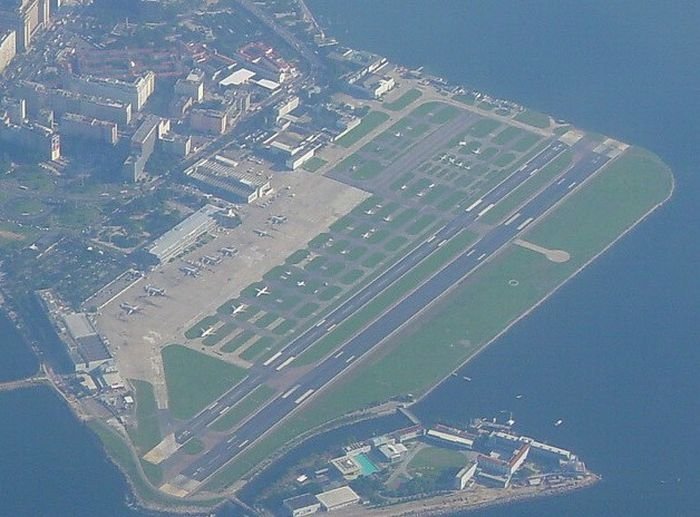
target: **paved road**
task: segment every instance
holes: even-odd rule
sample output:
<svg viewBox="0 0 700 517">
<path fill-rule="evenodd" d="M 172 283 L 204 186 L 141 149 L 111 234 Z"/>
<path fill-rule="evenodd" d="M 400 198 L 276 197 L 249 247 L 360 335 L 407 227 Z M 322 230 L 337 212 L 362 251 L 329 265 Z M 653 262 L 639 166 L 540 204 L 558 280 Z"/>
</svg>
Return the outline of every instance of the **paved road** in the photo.
<svg viewBox="0 0 700 517">
<path fill-rule="evenodd" d="M 203 481 L 232 459 L 301 404 L 349 367 L 353 362 L 366 353 L 445 292 L 461 281 L 482 263 L 508 243 L 535 219 L 539 217 L 607 162 L 608 158 L 591 153 L 565 173 L 559 181 L 553 183 L 520 209 L 518 214 L 505 223 L 493 228 L 473 246 L 354 337 L 339 350 L 301 378 L 292 388 L 272 401 L 232 434 L 182 471 L 187 478 Z M 421 260 L 420 256 L 428 256 L 443 241 L 457 234 L 461 229 L 469 227 L 487 207 L 501 199 L 551 159 L 568 147 L 557 141 L 497 187 L 468 212 L 462 214 L 389 270 L 366 288 L 382 290 L 383 282 L 392 283 L 391 275 L 396 275 L 405 268 L 409 269 Z M 331 314 L 319 325 L 311 329 L 288 346 L 280 356 L 268 364 L 268 375 L 274 375 L 275 369 L 311 345 L 334 325 L 366 303 L 364 296 L 371 296 L 363 290 Z M 268 376 L 257 370 L 252 387 Z"/>
</svg>

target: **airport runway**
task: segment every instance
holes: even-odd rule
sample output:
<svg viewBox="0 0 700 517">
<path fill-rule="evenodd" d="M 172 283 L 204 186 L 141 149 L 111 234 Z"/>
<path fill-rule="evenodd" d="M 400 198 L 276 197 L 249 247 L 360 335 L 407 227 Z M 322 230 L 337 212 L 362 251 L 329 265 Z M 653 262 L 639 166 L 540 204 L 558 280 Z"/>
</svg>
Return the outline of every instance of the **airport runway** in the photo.
<svg viewBox="0 0 700 517">
<path fill-rule="evenodd" d="M 175 434 L 178 443 L 182 443 L 201 431 L 258 385 L 275 372 L 277 368 L 301 354 L 334 327 L 359 309 L 436 250 L 443 241 L 451 238 L 478 218 L 480 211 L 475 208 L 457 216 L 438 232 L 434 238 L 419 245 L 361 290 L 342 304 L 316 325 L 297 338 L 263 365 L 257 365 L 249 370 L 249 376 L 222 396 L 218 400 L 192 419 Z M 568 146 L 559 141 L 555 141 L 482 198 L 481 203 L 483 207 L 497 203 L 547 163 L 566 150 Z"/>
<path fill-rule="evenodd" d="M 305 375 L 289 390 L 273 400 L 222 442 L 200 457 L 181 472 L 188 478 L 202 482 L 227 463 L 296 408 L 349 367 L 355 361 L 396 330 L 441 295 L 459 282 L 514 238 L 518 234 L 606 163 L 609 159 L 601 155 L 590 153 L 521 208 L 517 215 L 500 225 L 495 227 L 470 248 L 359 333 L 335 353 Z M 401 275 L 437 248 L 442 241 L 453 236 L 471 223 L 545 164 L 568 147 L 560 142 L 555 142 L 475 204 L 411 253 L 389 270 L 366 288 L 337 309 L 323 321 L 293 342 L 277 357 L 267 364 L 267 376 L 259 368 L 250 378 L 249 390 L 270 375 L 274 375 L 278 368 L 307 348 L 327 332 L 329 328 L 363 305 L 372 295 L 367 293 L 366 289 L 379 292 L 396 279 L 393 275 Z M 245 381 L 223 398 L 230 394 L 240 398 L 248 392 L 238 393 L 249 382 Z"/>
</svg>

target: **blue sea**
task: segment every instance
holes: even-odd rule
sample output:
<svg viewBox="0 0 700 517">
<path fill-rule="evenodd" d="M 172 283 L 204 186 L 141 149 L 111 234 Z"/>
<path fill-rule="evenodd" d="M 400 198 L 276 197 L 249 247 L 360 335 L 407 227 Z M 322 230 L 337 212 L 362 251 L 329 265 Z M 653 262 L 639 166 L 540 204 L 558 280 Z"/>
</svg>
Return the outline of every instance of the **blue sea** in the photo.
<svg viewBox="0 0 700 517">
<path fill-rule="evenodd" d="M 451 377 L 416 409 L 426 420 L 455 420 L 512 411 L 520 430 L 577 451 L 604 479 L 597 487 L 564 496 L 521 503 L 477 512 L 482 516 L 700 516 L 699 474 L 700 384 L 700 243 L 699 234 L 700 178 L 697 159 L 700 142 L 700 3 L 692 1 L 650 2 L 635 0 L 600 1 L 374 0 L 312 0 L 310 4 L 330 33 L 346 44 L 386 54 L 393 61 L 427 69 L 446 78 L 554 115 L 582 127 L 652 149 L 672 167 L 677 181 L 675 198 L 464 369 L 472 383 Z M 48 389 L 0 394 L 0 515 L 136 515 L 126 505 L 127 487 L 117 470 L 105 459 L 95 439 Z M 0 377 L 14 371 L 3 358 Z M 3 329 L 0 339 L 4 351 L 7 333 Z"/>
</svg>

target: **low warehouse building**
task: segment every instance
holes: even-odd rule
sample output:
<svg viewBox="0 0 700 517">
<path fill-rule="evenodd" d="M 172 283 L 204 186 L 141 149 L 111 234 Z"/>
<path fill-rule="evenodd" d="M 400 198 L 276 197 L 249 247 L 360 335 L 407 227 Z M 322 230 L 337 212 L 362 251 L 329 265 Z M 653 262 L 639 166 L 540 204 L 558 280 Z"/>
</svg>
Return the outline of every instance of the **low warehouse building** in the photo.
<svg viewBox="0 0 700 517">
<path fill-rule="evenodd" d="M 343 486 L 338 488 L 318 494 L 316 497 L 325 511 L 332 511 L 337 510 L 359 503 L 360 499 L 359 495 L 352 490 L 349 486 Z"/>
</svg>

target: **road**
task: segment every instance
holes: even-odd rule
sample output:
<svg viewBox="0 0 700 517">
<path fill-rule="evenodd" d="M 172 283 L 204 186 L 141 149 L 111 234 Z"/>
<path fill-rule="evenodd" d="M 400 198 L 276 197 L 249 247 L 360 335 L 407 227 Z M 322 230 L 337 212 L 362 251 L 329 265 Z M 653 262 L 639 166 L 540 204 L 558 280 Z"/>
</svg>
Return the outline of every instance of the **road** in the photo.
<svg viewBox="0 0 700 517">
<path fill-rule="evenodd" d="M 248 447 L 295 409 L 332 381 L 361 357 L 462 280 L 507 244 L 523 230 L 593 174 L 608 161 L 607 157 L 590 153 L 570 169 L 556 182 L 549 185 L 520 209 L 519 213 L 508 221 L 491 229 L 479 241 L 364 329 L 341 348 L 299 379 L 291 389 L 274 399 L 228 437 L 192 463 L 181 472 L 188 478 L 202 482 Z M 234 388 L 213 405 L 195 418 L 178 436 L 178 441 L 186 440 L 216 418 L 225 407 L 233 404 L 261 382 L 275 374 L 280 367 L 311 346 L 337 324 L 354 312 L 439 247 L 443 241 L 470 227 L 489 206 L 494 205 L 549 161 L 569 147 L 560 142 L 554 142 L 537 156 L 448 224 L 369 285 L 334 311 L 324 320 L 294 341 L 264 367 L 257 366 L 251 376 Z"/>
</svg>

